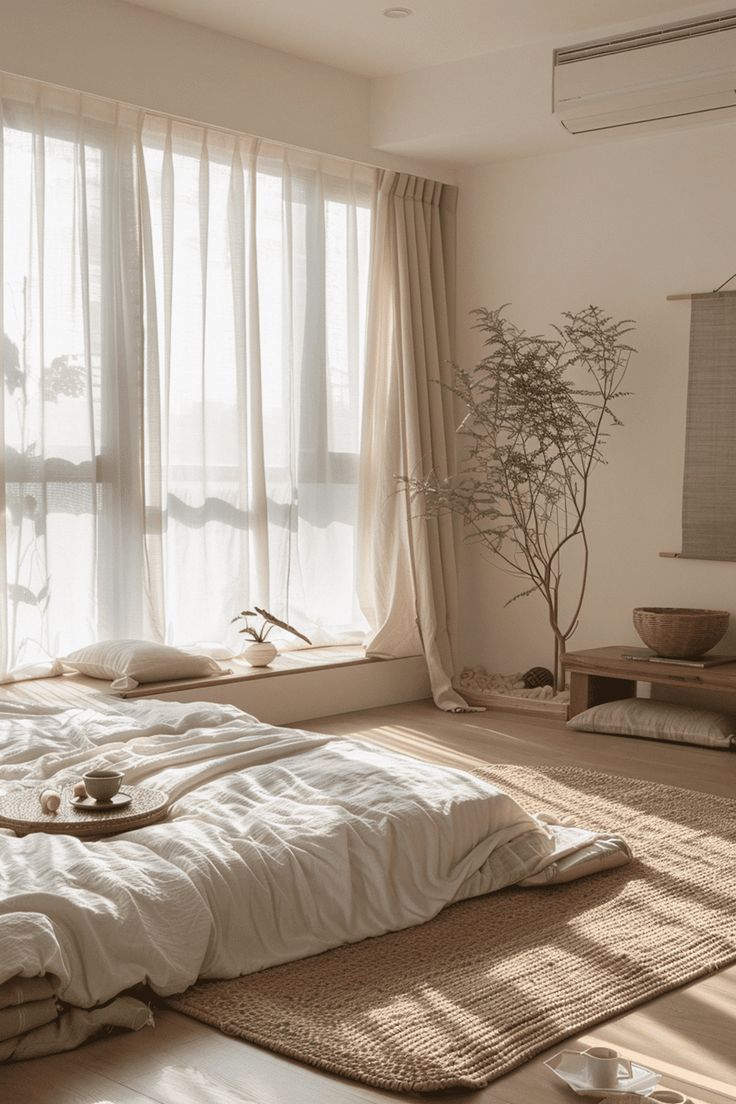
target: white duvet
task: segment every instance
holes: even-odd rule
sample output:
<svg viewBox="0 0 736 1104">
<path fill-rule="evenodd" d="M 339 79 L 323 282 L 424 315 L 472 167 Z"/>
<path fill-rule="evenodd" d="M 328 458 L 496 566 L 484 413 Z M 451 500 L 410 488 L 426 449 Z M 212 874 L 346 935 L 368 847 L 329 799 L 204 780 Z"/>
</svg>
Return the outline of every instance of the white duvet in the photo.
<svg viewBox="0 0 736 1104">
<path fill-rule="evenodd" d="M 150 701 L 118 702 L 107 699 L 101 708 L 56 710 L 4 703 L 0 706 L 0 792 L 17 785 L 70 784 L 94 764 L 123 768 L 126 782 L 152 784 L 166 790 L 174 801 L 166 822 L 94 843 L 39 833 L 20 838 L 0 831 L 0 982 L 15 975 L 54 974 L 62 1000 L 89 1008 L 142 981 L 163 995 L 182 991 L 199 977 L 228 978 L 426 921 L 451 902 L 559 871 L 561 858 L 596 847 L 596 832 L 539 822 L 506 795 L 474 776 L 393 754 L 356 741 L 270 727 L 228 706 Z M 618 861 L 627 861 L 625 845 L 618 845 Z"/>
</svg>

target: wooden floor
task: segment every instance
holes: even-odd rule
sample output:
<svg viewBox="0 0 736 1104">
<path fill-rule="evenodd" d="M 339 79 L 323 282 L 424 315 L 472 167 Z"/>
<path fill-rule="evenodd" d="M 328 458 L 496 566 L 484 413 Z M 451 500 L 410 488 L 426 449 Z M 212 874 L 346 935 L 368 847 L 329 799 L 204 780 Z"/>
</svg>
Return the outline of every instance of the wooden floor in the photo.
<svg viewBox="0 0 736 1104">
<path fill-rule="evenodd" d="M 0 1102 L 30 1104 L 301 1104 L 351 1104 L 408 1099 L 335 1078 L 279 1057 L 172 1012 L 159 1011 L 156 1028 L 98 1041 L 69 1054 L 0 1068 Z M 472 768 L 485 762 L 572 763 L 626 776 L 656 780 L 710 793 L 736 796 L 736 754 L 567 731 L 560 723 L 502 713 L 447 715 L 427 703 L 418 703 L 338 716 L 308 723 L 312 730 L 360 737 L 431 760 Z M 696 1104 L 736 1104 L 736 964 L 569 1040 L 568 1047 L 608 1044 L 665 1073 L 661 1087 L 681 1089 Z M 483 1104 L 561 1104 L 576 1098 L 547 1072 L 541 1056 L 477 1093 L 441 1093 L 441 1101 Z"/>
</svg>

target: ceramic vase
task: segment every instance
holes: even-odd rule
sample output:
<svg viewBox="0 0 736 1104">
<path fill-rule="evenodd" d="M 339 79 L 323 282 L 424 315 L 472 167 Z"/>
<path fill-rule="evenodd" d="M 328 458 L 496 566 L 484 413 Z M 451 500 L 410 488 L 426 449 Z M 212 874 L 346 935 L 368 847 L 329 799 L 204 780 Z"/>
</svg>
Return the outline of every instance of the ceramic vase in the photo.
<svg viewBox="0 0 736 1104">
<path fill-rule="evenodd" d="M 267 641 L 263 642 L 255 642 L 244 649 L 242 653 L 242 658 L 250 665 L 256 667 L 265 667 L 269 665 L 277 655 L 277 648 L 271 643 Z"/>
</svg>

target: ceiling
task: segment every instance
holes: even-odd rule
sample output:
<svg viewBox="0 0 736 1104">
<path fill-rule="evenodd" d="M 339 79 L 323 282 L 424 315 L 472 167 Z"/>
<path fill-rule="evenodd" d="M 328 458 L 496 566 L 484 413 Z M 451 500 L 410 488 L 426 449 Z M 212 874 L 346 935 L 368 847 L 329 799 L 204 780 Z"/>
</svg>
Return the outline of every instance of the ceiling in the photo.
<svg viewBox="0 0 736 1104">
<path fill-rule="evenodd" d="M 592 39 L 611 28 L 632 29 L 728 8 L 728 3 L 686 0 L 401 0 L 414 13 L 406 19 L 386 19 L 382 13 L 395 0 L 127 0 L 143 7 L 363 76 L 378 77 L 483 55 L 556 37 L 563 41 Z"/>
</svg>

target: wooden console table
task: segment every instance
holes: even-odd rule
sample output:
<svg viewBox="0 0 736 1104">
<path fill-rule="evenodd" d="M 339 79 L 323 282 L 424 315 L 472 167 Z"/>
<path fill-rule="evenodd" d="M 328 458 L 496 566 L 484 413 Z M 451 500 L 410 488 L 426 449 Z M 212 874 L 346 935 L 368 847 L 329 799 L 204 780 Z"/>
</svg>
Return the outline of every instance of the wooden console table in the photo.
<svg viewBox="0 0 736 1104">
<path fill-rule="evenodd" d="M 563 663 L 570 676 L 570 699 L 569 716 L 573 717 L 594 705 L 635 696 L 637 681 L 684 688 L 736 693 L 736 662 L 706 668 L 622 658 L 623 655 L 642 650 L 640 645 L 620 645 L 569 653 Z"/>
</svg>

